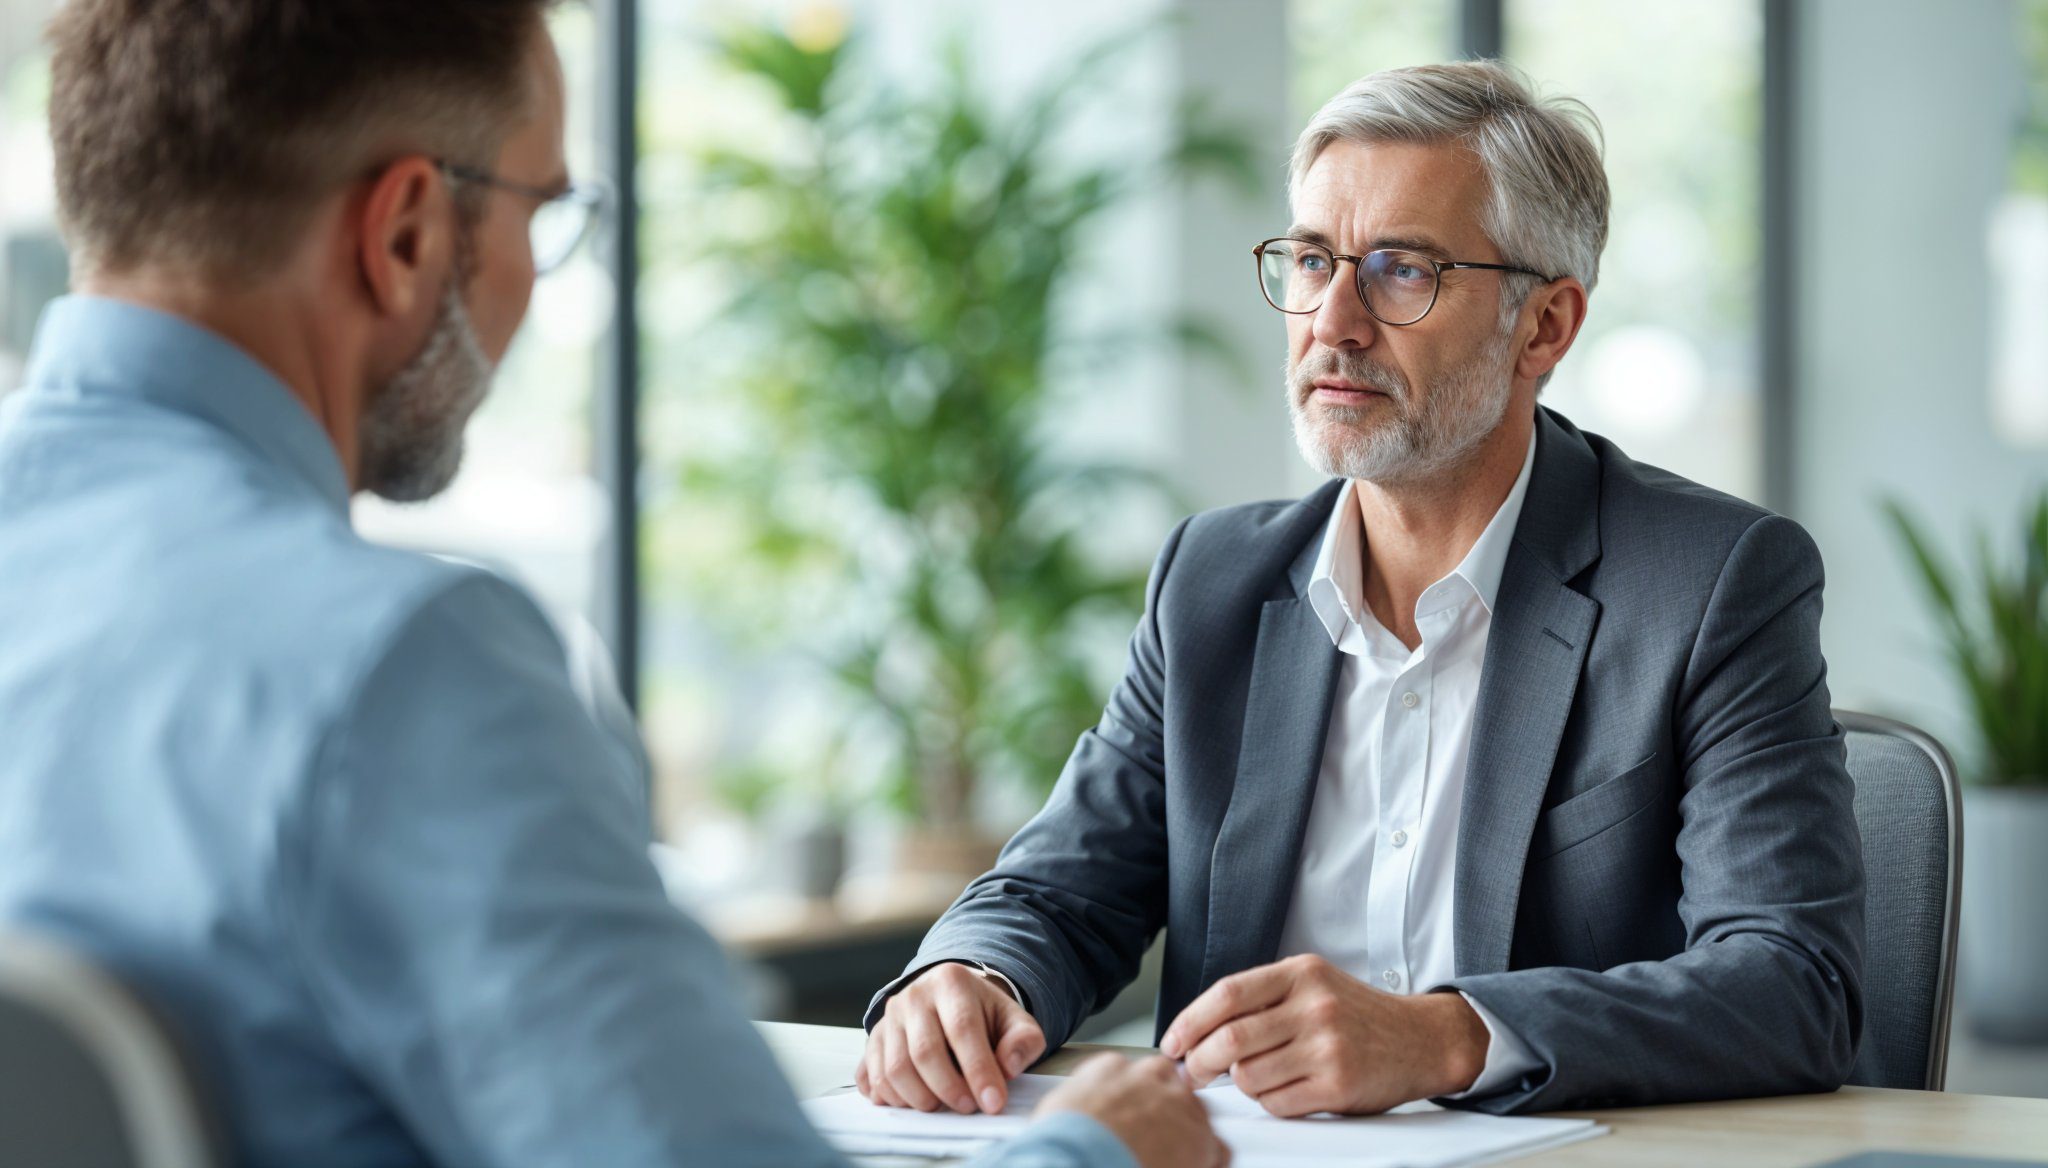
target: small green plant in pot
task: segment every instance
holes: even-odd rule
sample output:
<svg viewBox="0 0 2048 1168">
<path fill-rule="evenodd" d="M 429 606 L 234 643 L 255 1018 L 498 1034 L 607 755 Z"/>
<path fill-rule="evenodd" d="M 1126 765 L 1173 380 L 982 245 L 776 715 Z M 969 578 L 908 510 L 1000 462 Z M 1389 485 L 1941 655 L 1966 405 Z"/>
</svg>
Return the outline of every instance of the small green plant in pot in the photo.
<svg viewBox="0 0 2048 1168">
<path fill-rule="evenodd" d="M 2040 897 L 2048 885 L 2048 491 L 2044 491 L 2025 516 L 2018 555 L 2003 563 L 1985 533 L 1978 532 L 1973 567 L 1964 571 L 1940 555 L 1925 531 L 1895 500 L 1885 506 L 1935 614 L 1950 667 L 1965 697 L 1975 736 L 1961 750 L 1972 785 L 1965 795 L 1965 875 L 1959 989 L 1967 1021 L 1985 1038 L 2048 1043 L 2048 905 Z"/>
<path fill-rule="evenodd" d="M 1103 646 L 1119 646 L 1142 605 L 1143 559 L 1102 555 L 1089 538 L 1134 507 L 1167 510 L 1160 483 L 1136 467 L 1058 440 L 1078 367 L 1095 373 L 1149 345 L 1213 346 L 1212 332 L 1182 319 L 1103 325 L 1069 303 L 1077 272 L 1109 261 L 1155 265 L 1158 256 L 1118 254 L 1103 217 L 1135 192 L 1210 172 L 1250 182 L 1249 149 L 1191 111 L 1149 156 L 1076 157 L 1071 124 L 1108 80 L 1121 48 L 1105 45 L 1015 103 L 989 96 L 957 39 L 929 84 L 903 85 L 844 42 L 799 44 L 779 29 L 747 26 L 726 32 L 716 47 L 723 65 L 758 81 L 779 106 L 771 133 L 700 153 L 699 234 L 677 243 L 721 280 L 725 303 L 696 347 L 719 371 L 695 379 L 691 413 L 727 438 L 697 443 L 679 494 L 699 514 L 673 526 L 700 542 L 688 586 L 701 611 L 769 651 L 805 654 L 835 685 L 839 708 L 806 708 L 796 716 L 838 726 L 828 757 L 874 771 L 879 789 L 938 853 L 960 844 L 957 867 L 978 868 L 993 855 L 976 826 L 976 792 L 994 782 L 1037 794 L 1051 785 L 1077 735 L 1101 714 Z"/>
</svg>

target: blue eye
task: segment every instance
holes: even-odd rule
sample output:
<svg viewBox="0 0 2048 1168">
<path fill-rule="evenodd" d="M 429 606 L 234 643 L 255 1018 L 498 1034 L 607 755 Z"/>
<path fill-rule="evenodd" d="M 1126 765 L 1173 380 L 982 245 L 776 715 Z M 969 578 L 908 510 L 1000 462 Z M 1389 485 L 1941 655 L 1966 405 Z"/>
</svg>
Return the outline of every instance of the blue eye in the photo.
<svg viewBox="0 0 2048 1168">
<path fill-rule="evenodd" d="M 1391 267 L 1390 272 L 1396 279 L 1404 281 L 1419 281 L 1428 279 L 1426 271 L 1417 265 L 1402 263 L 1397 263 Z"/>
<path fill-rule="evenodd" d="M 1329 261 L 1321 255 L 1309 254 L 1299 257 L 1299 265 L 1306 271 L 1319 273 L 1327 267 Z"/>
</svg>

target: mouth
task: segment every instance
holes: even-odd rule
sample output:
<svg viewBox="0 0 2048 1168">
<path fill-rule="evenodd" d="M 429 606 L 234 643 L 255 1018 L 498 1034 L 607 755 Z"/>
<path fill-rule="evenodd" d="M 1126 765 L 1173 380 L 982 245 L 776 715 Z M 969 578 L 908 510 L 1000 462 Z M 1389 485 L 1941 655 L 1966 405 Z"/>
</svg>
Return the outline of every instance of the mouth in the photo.
<svg viewBox="0 0 2048 1168">
<path fill-rule="evenodd" d="M 1366 404 L 1376 400 L 1387 399 L 1390 395 L 1382 391 L 1353 382 L 1337 379 L 1323 378 L 1312 383 L 1310 397 L 1328 404 L 1354 406 Z"/>
</svg>

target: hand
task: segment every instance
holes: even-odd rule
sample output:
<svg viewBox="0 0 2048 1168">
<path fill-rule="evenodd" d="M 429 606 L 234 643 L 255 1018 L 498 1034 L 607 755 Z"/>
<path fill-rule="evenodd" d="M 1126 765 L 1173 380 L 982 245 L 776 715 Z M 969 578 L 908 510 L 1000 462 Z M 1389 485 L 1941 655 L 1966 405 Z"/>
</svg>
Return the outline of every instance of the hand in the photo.
<svg viewBox="0 0 2048 1168">
<path fill-rule="evenodd" d="M 1107 1127 L 1128 1149 L 1141 1168 L 1227 1168 L 1231 1154 L 1212 1129 L 1209 1116 L 1169 1059 L 1157 1056 L 1136 1063 L 1110 1052 L 1089 1059 L 1039 1104 L 1036 1117 L 1067 1111 L 1088 1115 Z"/>
<path fill-rule="evenodd" d="M 889 999 L 883 1016 L 868 1037 L 861 1063 L 855 1069 L 855 1084 L 864 1096 L 879 1104 L 931 1112 L 943 1106 L 967 1115 L 979 1109 L 995 1115 L 1007 1105 L 1007 1083 L 1044 1054 L 1047 1044 L 1042 1030 L 1029 1013 L 994 980 L 961 963 L 947 962 L 926 970 Z"/>
<path fill-rule="evenodd" d="M 1460 994 L 1450 992 L 1403 996 L 1385 993 L 1356 980 L 1321 957 L 1304 954 L 1216 981 L 1175 1019 L 1160 1042 L 1165 1054 L 1184 1058 L 1187 1077 L 1198 1089 L 1228 1069 L 1236 1086 L 1276 1116 L 1295 1117 L 1325 1112 L 1373 1114 L 1412 1100 L 1456 1093 L 1470 1087 L 1483 1069 L 1490 1035 L 1484 1023 Z"/>
</svg>

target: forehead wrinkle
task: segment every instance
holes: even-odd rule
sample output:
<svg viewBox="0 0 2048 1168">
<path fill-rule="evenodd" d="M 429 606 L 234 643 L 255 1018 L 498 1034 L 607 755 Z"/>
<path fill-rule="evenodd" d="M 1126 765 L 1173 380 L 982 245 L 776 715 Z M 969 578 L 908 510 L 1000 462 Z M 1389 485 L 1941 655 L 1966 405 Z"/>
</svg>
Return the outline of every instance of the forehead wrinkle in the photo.
<svg viewBox="0 0 2048 1168">
<path fill-rule="evenodd" d="M 1455 216 L 1451 204 L 1485 198 L 1483 173 L 1465 149 L 1449 145 L 1338 142 L 1323 151 L 1304 176 L 1295 196 L 1295 229 L 1288 233 L 1335 250 L 1362 252 L 1382 248 L 1410 250 L 1447 260 L 1454 251 L 1481 249 L 1484 254 L 1456 257 L 1481 260 L 1495 251 L 1479 221 L 1480 206 L 1474 206 L 1469 215 Z"/>
</svg>

